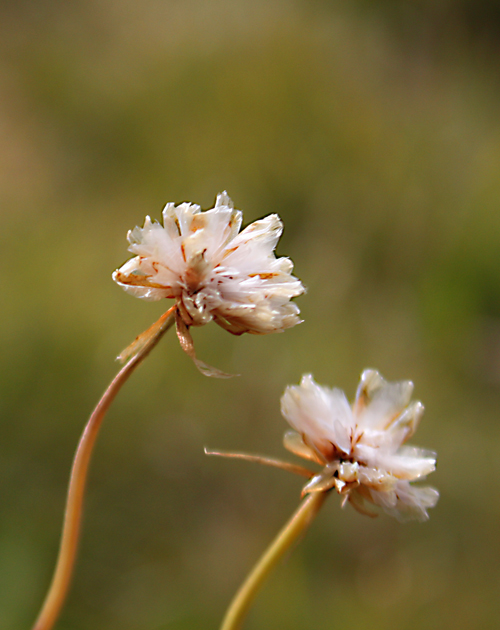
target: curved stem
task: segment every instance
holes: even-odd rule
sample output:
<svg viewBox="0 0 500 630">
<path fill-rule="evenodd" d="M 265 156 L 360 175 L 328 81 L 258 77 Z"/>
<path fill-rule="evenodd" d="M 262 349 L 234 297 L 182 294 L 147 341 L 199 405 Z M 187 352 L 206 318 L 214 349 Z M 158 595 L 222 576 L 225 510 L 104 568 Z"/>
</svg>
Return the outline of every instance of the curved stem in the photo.
<svg viewBox="0 0 500 630">
<path fill-rule="evenodd" d="M 316 492 L 308 495 L 302 502 L 292 517 L 279 533 L 258 562 L 236 594 L 227 611 L 220 630 L 238 630 L 246 615 L 260 587 L 268 575 L 284 554 L 297 539 L 309 526 L 318 512 L 327 496 L 327 492 Z"/>
<path fill-rule="evenodd" d="M 90 460 L 99 430 L 106 413 L 122 386 L 135 369 L 144 359 L 174 322 L 175 316 L 175 306 L 162 316 L 148 331 L 150 336 L 137 353 L 126 363 L 113 380 L 100 400 L 87 423 L 80 439 L 73 462 L 68 490 L 63 527 L 58 557 L 51 584 L 33 630 L 50 630 L 56 621 L 65 599 L 69 586 L 77 550 L 88 469 Z"/>
</svg>

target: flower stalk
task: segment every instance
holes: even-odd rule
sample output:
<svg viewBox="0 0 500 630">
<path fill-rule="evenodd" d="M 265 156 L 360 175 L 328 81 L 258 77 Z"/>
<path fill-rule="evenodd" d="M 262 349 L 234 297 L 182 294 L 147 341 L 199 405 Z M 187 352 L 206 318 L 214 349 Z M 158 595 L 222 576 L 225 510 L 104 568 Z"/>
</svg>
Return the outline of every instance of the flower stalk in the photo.
<svg viewBox="0 0 500 630">
<path fill-rule="evenodd" d="M 315 492 L 307 496 L 301 503 L 292 517 L 279 533 L 250 573 L 236 594 L 227 611 L 220 630 L 239 630 L 244 619 L 258 591 L 268 575 L 291 546 L 307 529 L 314 519 L 326 499 L 328 492 Z"/>
<path fill-rule="evenodd" d="M 138 365 L 143 361 L 165 333 L 174 324 L 176 307 L 174 306 L 161 316 L 159 320 L 133 342 L 129 348 L 131 357 L 118 373 L 105 392 L 90 417 L 81 436 L 72 465 L 59 552 L 51 584 L 33 630 L 50 630 L 56 622 L 65 600 L 69 588 L 77 551 L 89 464 L 99 430 L 109 408 L 121 388 Z"/>
</svg>

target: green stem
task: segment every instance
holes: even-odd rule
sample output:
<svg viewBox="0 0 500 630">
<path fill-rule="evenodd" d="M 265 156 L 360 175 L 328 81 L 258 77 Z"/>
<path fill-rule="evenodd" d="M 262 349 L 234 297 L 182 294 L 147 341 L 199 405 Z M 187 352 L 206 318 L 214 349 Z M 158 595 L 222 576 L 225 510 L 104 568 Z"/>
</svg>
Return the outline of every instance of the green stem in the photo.
<svg viewBox="0 0 500 630">
<path fill-rule="evenodd" d="M 268 575 L 283 555 L 312 522 L 327 496 L 327 492 L 314 492 L 307 496 L 289 521 L 282 529 L 253 569 L 234 597 L 227 611 L 220 630 L 238 630 L 242 623 L 260 587 Z"/>
<path fill-rule="evenodd" d="M 32 630 L 50 630 L 57 620 L 69 588 L 77 550 L 88 469 L 92 453 L 100 427 L 107 411 L 121 388 L 135 369 L 146 357 L 175 321 L 175 306 L 168 311 L 147 331 L 150 335 L 141 348 L 124 366 L 115 377 L 100 400 L 87 423 L 79 442 L 73 462 L 68 490 L 63 527 L 58 557 L 52 580 L 40 613 Z"/>
</svg>

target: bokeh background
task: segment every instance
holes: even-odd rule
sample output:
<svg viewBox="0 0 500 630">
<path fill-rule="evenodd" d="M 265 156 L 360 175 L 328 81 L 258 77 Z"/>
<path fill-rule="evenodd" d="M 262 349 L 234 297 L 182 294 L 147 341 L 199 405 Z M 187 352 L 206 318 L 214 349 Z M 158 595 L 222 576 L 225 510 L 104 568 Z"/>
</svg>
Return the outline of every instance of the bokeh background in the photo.
<svg viewBox="0 0 500 630">
<path fill-rule="evenodd" d="M 92 464 L 82 543 L 71 593 L 57 628 L 64 630 L 187 630 L 216 628 L 238 584 L 297 505 L 302 480 L 279 470 L 203 456 L 203 445 L 286 457 L 279 400 L 285 386 L 311 371 L 320 383 L 341 386 L 352 398 L 362 368 L 376 367 L 391 381 L 410 377 L 427 409 L 414 443 L 439 451 L 439 469 L 430 478 L 442 496 L 428 523 L 402 525 L 384 515 L 374 521 L 340 505 L 332 495 L 304 540 L 270 578 L 252 610 L 245 628 L 314 629 L 497 629 L 500 616 L 500 209 L 500 9 L 494 0 L 338 1 L 316 0 L 86 0 L 3 0 L 0 4 L 0 255 L 1 259 L 0 360 L 0 626 L 7 630 L 29 628 L 41 603 L 54 566 L 72 452 L 89 413 L 118 368 L 113 357 L 166 308 L 132 299 L 111 282 L 110 273 L 127 259 L 125 233 L 148 214 L 159 219 L 164 202 L 190 200 L 209 208 L 218 192 L 226 188 L 249 222 L 277 211 L 286 225 L 277 253 L 290 256 L 309 293 L 298 300 L 305 323 L 281 335 L 234 337 L 213 325 L 193 331 L 199 357 L 240 377 L 225 382 L 201 376 L 170 333 L 124 388 L 104 424 Z"/>
</svg>

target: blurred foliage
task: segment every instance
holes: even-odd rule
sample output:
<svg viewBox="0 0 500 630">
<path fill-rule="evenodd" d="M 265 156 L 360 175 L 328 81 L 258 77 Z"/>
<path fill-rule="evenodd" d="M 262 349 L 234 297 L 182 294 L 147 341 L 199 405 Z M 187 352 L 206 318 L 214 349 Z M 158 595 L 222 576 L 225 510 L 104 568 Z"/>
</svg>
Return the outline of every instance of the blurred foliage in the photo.
<svg viewBox="0 0 500 630">
<path fill-rule="evenodd" d="M 495 2 L 293 1 L 109 0 L 78 2 L 20 0 L 0 3 L 0 132 L 2 139 L 0 194 L 2 276 L 0 416 L 0 621 L 6 630 L 30 627 L 47 587 L 56 555 L 70 461 L 85 420 L 117 368 L 112 357 L 161 314 L 163 305 L 134 301 L 111 282 L 109 273 L 127 258 L 125 233 L 149 214 L 158 219 L 164 202 L 190 200 L 209 208 L 217 192 L 226 188 L 247 221 L 278 211 L 286 226 L 277 253 L 291 256 L 309 292 L 299 300 L 305 323 L 279 336 L 234 338 L 213 325 L 194 332 L 198 356 L 241 377 L 227 381 L 209 380 L 198 373 L 170 334 L 124 388 L 104 425 L 91 470 L 83 539 L 74 583 L 58 629 L 149 630 L 215 628 L 238 584 L 297 504 L 301 481 L 278 471 L 204 457 L 203 445 L 283 456 L 279 396 L 307 370 L 321 383 L 342 387 L 352 397 L 362 368 L 376 366 L 389 380 L 411 378 L 427 410 L 415 442 L 439 452 L 439 469 L 431 478 L 443 495 L 429 523 L 403 526 L 383 516 L 373 521 L 341 508 L 333 496 L 303 542 L 271 578 L 251 613 L 246 627 L 329 630 L 335 627 L 496 629 L 499 616 L 499 495 L 500 271 L 500 88 L 498 78 L 499 9 Z"/>
</svg>

